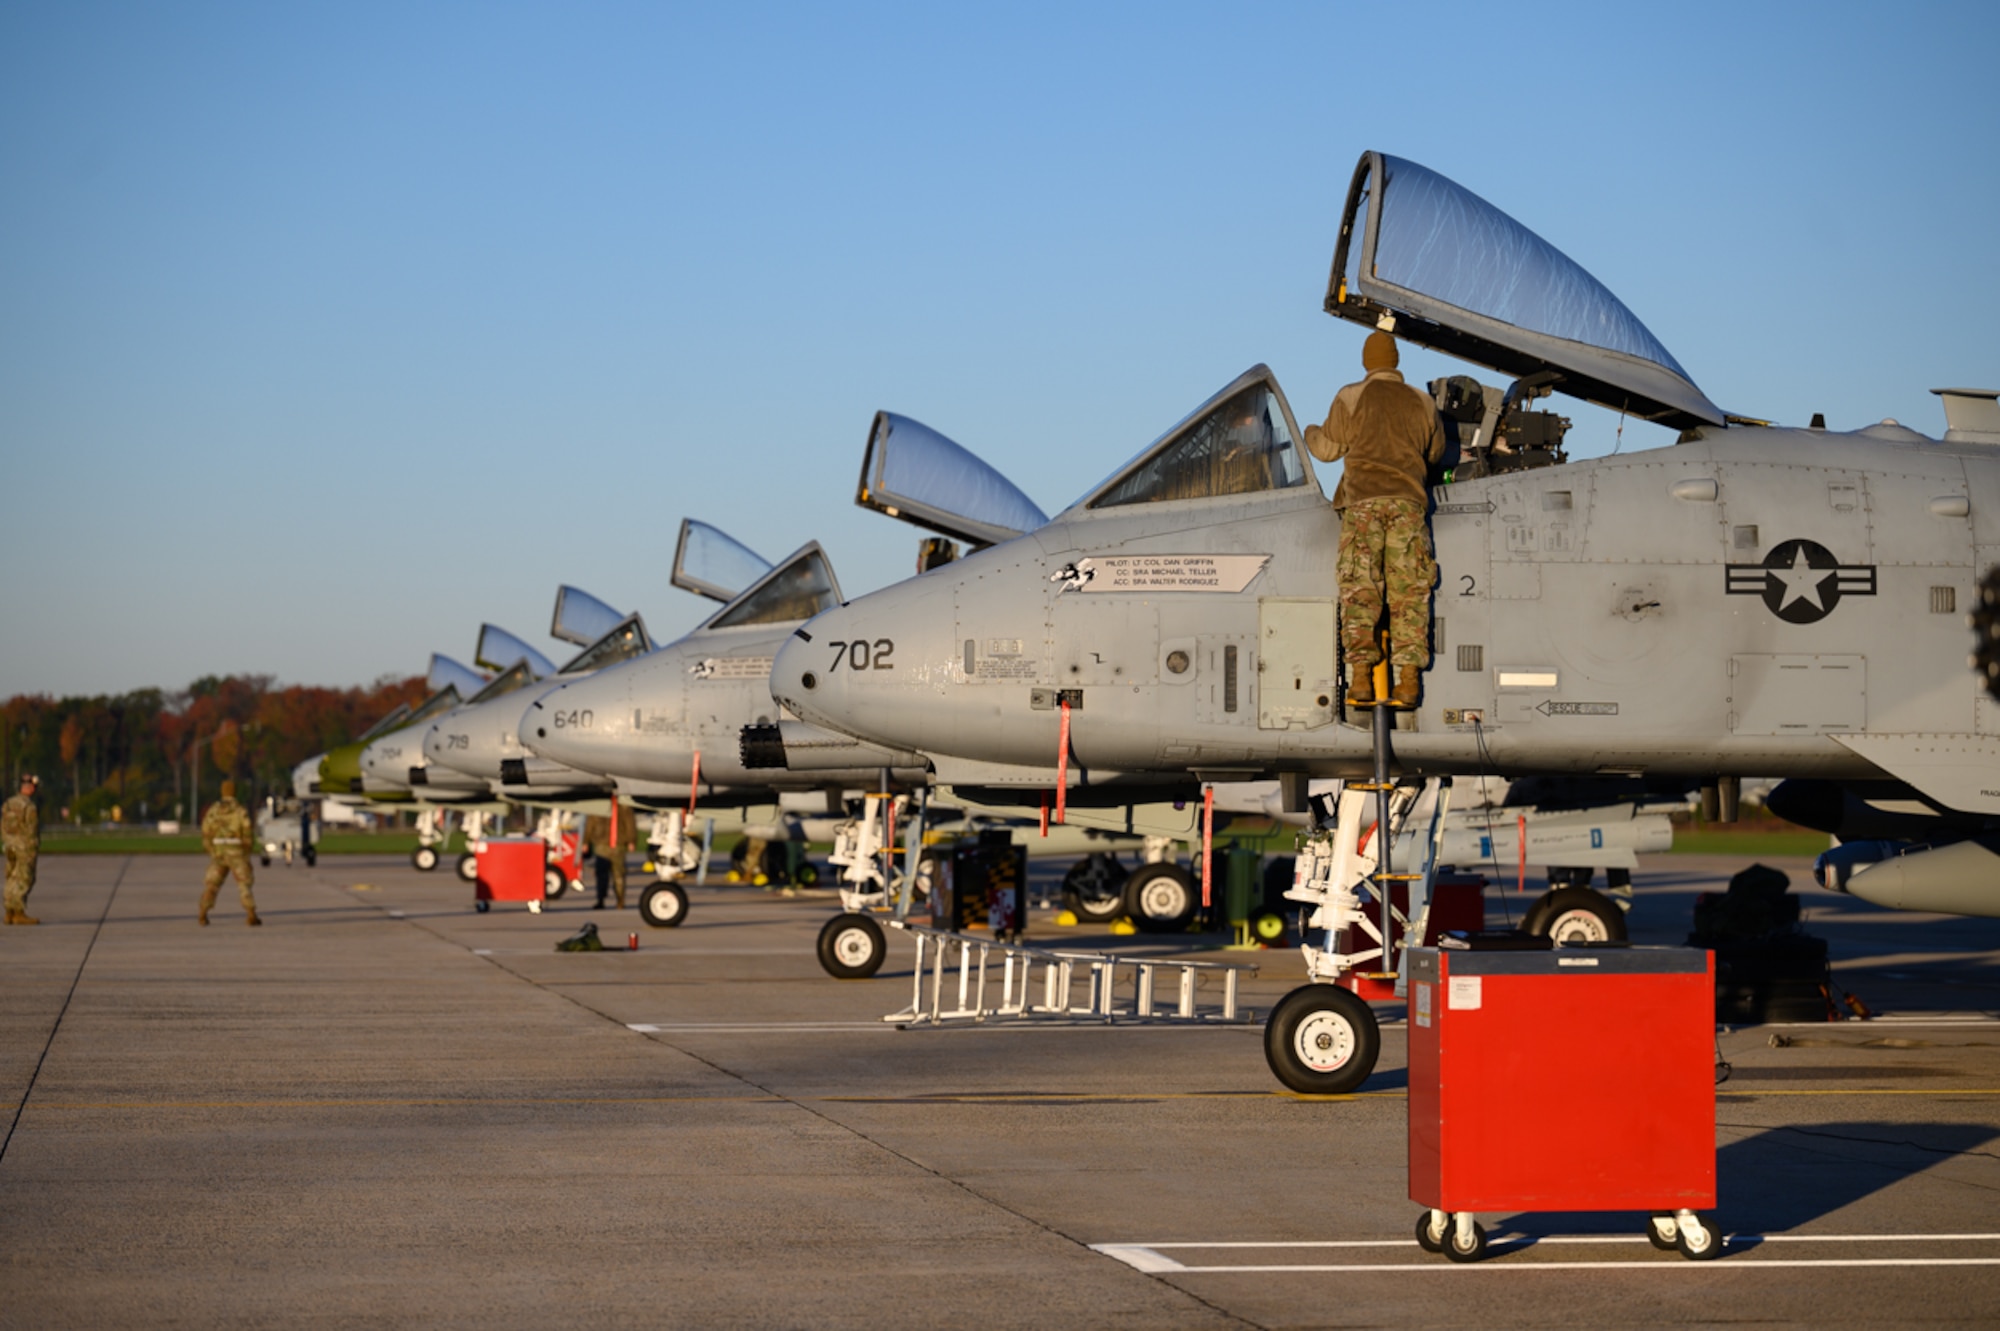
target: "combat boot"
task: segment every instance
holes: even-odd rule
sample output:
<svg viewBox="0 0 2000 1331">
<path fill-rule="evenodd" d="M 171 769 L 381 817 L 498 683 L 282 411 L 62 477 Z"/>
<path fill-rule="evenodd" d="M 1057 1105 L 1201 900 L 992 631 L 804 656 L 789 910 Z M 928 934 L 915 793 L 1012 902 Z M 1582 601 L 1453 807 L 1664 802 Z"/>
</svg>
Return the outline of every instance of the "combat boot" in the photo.
<svg viewBox="0 0 2000 1331">
<path fill-rule="evenodd" d="M 1375 705 L 1376 700 L 1374 690 L 1374 668 L 1370 665 L 1357 665 L 1352 669 L 1350 682 L 1346 697 L 1349 706 L 1368 707 Z"/>
<path fill-rule="evenodd" d="M 5 925 L 10 926 L 14 925 L 17 921 L 19 912 L 8 906 L 5 911 Z"/>
<path fill-rule="evenodd" d="M 1390 698 L 1394 705 L 1402 708 L 1413 709 L 1417 706 L 1421 691 L 1422 680 L 1421 673 L 1416 667 L 1406 665 L 1397 667 L 1395 684 Z"/>
<path fill-rule="evenodd" d="M 246 927 L 257 927 L 261 926 L 262 922 L 258 915 L 253 911 L 246 916 Z"/>
<path fill-rule="evenodd" d="M 36 918 L 29 915 L 24 911 L 15 913 L 12 923 L 18 925 L 37 925 L 41 922 Z"/>
</svg>

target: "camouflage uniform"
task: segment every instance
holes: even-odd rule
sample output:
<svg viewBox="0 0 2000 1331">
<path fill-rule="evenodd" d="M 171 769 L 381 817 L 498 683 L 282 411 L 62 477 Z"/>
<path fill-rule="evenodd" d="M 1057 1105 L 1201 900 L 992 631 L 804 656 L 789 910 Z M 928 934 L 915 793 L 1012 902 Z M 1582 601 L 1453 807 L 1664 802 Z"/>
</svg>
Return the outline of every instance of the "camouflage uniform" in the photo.
<svg viewBox="0 0 2000 1331">
<path fill-rule="evenodd" d="M 7 868 L 4 904 L 6 923 L 36 923 L 26 912 L 27 899 L 35 884 L 39 847 L 39 829 L 38 810 L 34 800 L 26 794 L 17 793 L 0 806 L 0 840 L 4 840 Z"/>
<path fill-rule="evenodd" d="M 611 819 L 592 815 L 586 818 L 584 832 L 585 847 L 598 860 L 597 879 L 597 906 L 603 907 L 607 875 L 619 910 L 625 907 L 627 874 L 626 852 L 638 848 L 636 817 L 630 805 L 618 804 L 616 808 L 617 837 L 611 837 Z"/>
<path fill-rule="evenodd" d="M 1382 659 L 1376 635 L 1376 625 L 1386 602 L 1391 663 L 1423 670 L 1430 664 L 1430 595 L 1437 571 L 1427 524 L 1426 505 L 1405 499 L 1374 499 L 1351 504 L 1344 513 L 1336 563 L 1341 599 L 1341 632 L 1347 661 L 1368 668 Z"/>
<path fill-rule="evenodd" d="M 248 925 L 260 925 L 252 892 L 253 876 L 250 859 L 253 845 L 253 831 L 248 812 L 231 796 L 224 796 L 208 809 L 201 821 L 203 844 L 211 862 L 204 879 L 204 891 L 199 908 L 199 922 L 204 925 L 225 877 L 233 873 L 237 882 Z"/>
<path fill-rule="evenodd" d="M 1392 337 L 1377 331 L 1363 348 L 1367 378 L 1339 390 L 1323 425 L 1307 426 L 1304 443 L 1322 461 L 1346 460 L 1333 503 L 1343 517 L 1338 556 L 1343 644 L 1348 662 L 1359 672 L 1383 659 L 1374 630 L 1386 604 L 1392 664 L 1421 671 L 1430 664 L 1430 594 L 1437 570 L 1426 523 L 1429 468 L 1444 459 L 1444 438 L 1433 403 L 1426 394 L 1406 384 L 1396 369 L 1397 354 Z"/>
</svg>

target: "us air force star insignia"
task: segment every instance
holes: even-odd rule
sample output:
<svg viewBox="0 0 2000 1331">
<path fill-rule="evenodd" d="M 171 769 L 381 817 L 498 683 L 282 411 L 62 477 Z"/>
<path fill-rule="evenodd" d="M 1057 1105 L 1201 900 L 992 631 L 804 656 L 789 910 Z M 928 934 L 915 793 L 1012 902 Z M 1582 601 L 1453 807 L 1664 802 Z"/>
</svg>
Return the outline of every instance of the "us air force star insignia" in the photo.
<svg viewBox="0 0 2000 1331">
<path fill-rule="evenodd" d="M 1760 595 L 1769 610 L 1787 623 L 1813 624 L 1830 614 L 1844 595 L 1876 595 L 1876 568 L 1871 565 L 1842 565 L 1826 547 L 1807 539 L 1791 539 L 1774 546 L 1760 564 L 1727 564 L 1726 569 L 1726 592 L 1732 595 Z"/>
</svg>

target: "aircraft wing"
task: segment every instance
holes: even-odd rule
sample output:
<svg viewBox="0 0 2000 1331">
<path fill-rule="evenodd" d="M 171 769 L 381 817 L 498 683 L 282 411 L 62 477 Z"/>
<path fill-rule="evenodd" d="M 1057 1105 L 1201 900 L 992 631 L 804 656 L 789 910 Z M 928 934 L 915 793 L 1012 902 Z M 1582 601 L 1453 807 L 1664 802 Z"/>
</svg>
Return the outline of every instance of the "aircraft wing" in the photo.
<svg viewBox="0 0 2000 1331">
<path fill-rule="evenodd" d="M 1678 362 L 1626 306 L 1593 276 L 1539 236 L 1468 190 L 1417 163 L 1374 151 L 1363 154 L 1350 186 L 1325 304 L 1329 313 L 1519 377 L 1555 370 L 1560 392 L 1679 428 L 1726 424 L 1726 414 L 1701 392 Z"/>
<path fill-rule="evenodd" d="M 976 548 L 1007 540 L 1047 524 L 1048 518 L 1023 492 L 986 462 L 943 435 L 910 418 L 883 411 L 877 413 L 872 424 L 856 499 L 857 504 L 952 538 L 964 540 Z"/>
</svg>

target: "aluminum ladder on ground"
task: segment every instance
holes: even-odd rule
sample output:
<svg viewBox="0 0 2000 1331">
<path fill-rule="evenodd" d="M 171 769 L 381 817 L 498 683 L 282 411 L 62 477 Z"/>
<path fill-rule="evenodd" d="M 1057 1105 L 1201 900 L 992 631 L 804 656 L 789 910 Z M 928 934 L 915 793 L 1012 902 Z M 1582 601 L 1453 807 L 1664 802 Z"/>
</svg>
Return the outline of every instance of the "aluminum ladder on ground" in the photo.
<svg viewBox="0 0 2000 1331">
<path fill-rule="evenodd" d="M 1070 1021 L 1248 1024 L 1255 1014 L 1238 1006 L 1239 979 L 1257 973 L 1255 964 L 1210 962 L 1112 953 L 1046 949 L 904 923 L 917 948 L 910 1007 L 882 1019 L 901 1025 L 938 1025 L 956 1021 L 983 1022 L 994 1018 Z M 1203 1003 L 1200 990 L 1205 977 L 1221 981 L 1221 1000 Z"/>
</svg>

